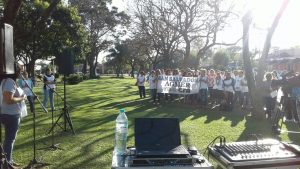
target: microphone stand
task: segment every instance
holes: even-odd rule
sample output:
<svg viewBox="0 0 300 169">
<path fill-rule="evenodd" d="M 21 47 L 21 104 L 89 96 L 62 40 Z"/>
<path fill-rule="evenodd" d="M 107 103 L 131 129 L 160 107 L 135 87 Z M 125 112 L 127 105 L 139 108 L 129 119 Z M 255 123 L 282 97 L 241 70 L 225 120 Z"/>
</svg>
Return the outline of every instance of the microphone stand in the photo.
<svg viewBox="0 0 300 169">
<path fill-rule="evenodd" d="M 74 135 L 75 135 L 75 131 L 74 130 L 72 121 L 69 113 L 69 108 L 68 110 L 67 104 L 68 104 L 66 100 L 67 99 L 66 94 L 66 76 L 64 73 L 64 95 L 63 99 L 64 103 L 63 112 L 62 112 L 57 120 L 50 130 L 50 131 L 54 130 L 55 125 L 58 125 L 58 122 L 62 116 L 64 119 L 64 130 L 66 133 L 67 129 L 67 123 L 68 123 L 71 130 L 73 134 Z"/>
<path fill-rule="evenodd" d="M 48 147 L 42 148 L 38 150 L 49 150 L 54 151 L 58 149 L 59 150 L 63 150 L 62 148 L 58 147 L 59 143 L 55 144 L 54 143 L 54 130 L 52 130 L 52 132 L 50 130 L 48 134 L 50 134 L 50 131 L 51 133 L 51 145 Z M 54 124 L 54 107 L 51 107 L 51 115 L 52 127 Z M 53 89 L 51 89 L 49 85 L 45 83 L 44 84 L 50 89 L 48 90 L 52 90 L 52 92 L 56 93 L 57 97 L 58 96 L 60 95 Z M 40 80 L 42 80 L 41 78 Z"/>
<path fill-rule="evenodd" d="M 51 131 L 52 133 L 53 131 L 55 126 L 57 125 L 65 131 L 67 131 L 67 123 L 68 123 L 71 130 L 74 135 L 75 135 L 75 130 L 74 132 L 73 124 L 71 118 L 69 114 L 69 110 L 68 107 L 69 105 L 72 109 L 73 107 L 73 106 L 69 104 L 66 100 L 66 85 L 65 78 L 66 78 L 64 74 L 64 97 L 63 97 L 59 94 L 53 89 L 53 92 L 56 93 L 57 96 L 61 98 L 61 99 L 64 103 L 64 106 L 62 110 L 63 110 L 59 117 L 56 121 L 56 122 L 52 124 L 52 126 L 48 132 L 49 135 Z M 58 122 L 59 122 L 60 118 L 64 117 L 62 118 L 64 118 L 64 127 L 61 127 Z M 45 85 L 49 87 L 49 85 L 47 84 Z M 42 80 L 41 77 L 40 80 Z"/>
<path fill-rule="evenodd" d="M 33 105 L 32 113 L 33 115 L 33 158 L 30 162 L 25 168 L 25 169 L 29 169 L 34 168 L 35 165 L 41 166 L 41 167 L 50 165 L 51 164 L 41 162 L 36 159 L 36 122 L 35 106 Z M 26 81 L 22 74 L 20 74 L 21 79 L 23 80 L 28 87 L 32 93 L 34 97 L 35 100 L 36 98 L 45 113 L 49 113 L 43 105 L 38 96 L 33 92 L 32 88 L 30 88 L 28 83 Z"/>
</svg>

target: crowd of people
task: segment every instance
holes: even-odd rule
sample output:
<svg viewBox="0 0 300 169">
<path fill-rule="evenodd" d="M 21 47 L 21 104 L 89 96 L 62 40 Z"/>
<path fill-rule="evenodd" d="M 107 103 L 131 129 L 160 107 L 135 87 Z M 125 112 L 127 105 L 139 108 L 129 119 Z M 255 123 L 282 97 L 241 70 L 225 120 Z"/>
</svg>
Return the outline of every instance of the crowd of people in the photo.
<svg viewBox="0 0 300 169">
<path fill-rule="evenodd" d="M 225 71 L 221 71 L 212 69 L 208 70 L 204 69 L 194 71 L 190 70 L 186 71 L 181 71 L 177 69 L 173 70 L 169 69 L 165 70 L 161 69 L 156 70 L 152 70 L 147 76 L 144 71 L 141 71 L 137 77 L 136 85 L 138 86 L 140 98 L 145 98 L 145 83 L 148 83 L 151 99 L 154 104 L 160 104 L 162 100 L 165 102 L 177 100 L 186 104 L 197 105 L 206 108 L 211 107 L 213 108 L 218 107 L 222 110 L 232 111 L 234 107 L 238 107 L 242 109 L 252 109 L 252 104 L 249 98 L 249 91 L 247 81 L 243 70 Z M 185 95 L 168 93 L 157 93 L 158 76 L 170 76 L 193 77 L 198 77 L 200 88 L 198 93 L 196 94 Z M 271 72 L 266 72 L 264 80 L 260 87 L 263 93 L 262 94 L 265 106 L 265 112 L 267 117 L 270 117 L 273 113 L 280 85 L 275 85 L 274 81 L 278 80 L 282 80 L 283 77 L 275 71 Z"/>
<path fill-rule="evenodd" d="M 181 71 L 177 69 L 173 70 L 167 69 L 168 70 L 158 69 L 156 70 L 152 70 L 150 74 L 147 77 L 142 70 L 137 77 L 136 85 L 138 86 L 140 98 L 145 98 L 145 82 L 149 83 L 150 94 L 154 104 L 160 104 L 161 100 L 164 99 L 164 101 L 171 101 L 178 100 L 188 104 L 200 105 L 202 107 L 208 107 L 208 105 L 214 105 L 218 104 L 222 106 L 222 109 L 231 110 L 233 109 L 235 103 L 241 106 L 241 108 L 251 108 L 251 104 L 249 98 L 247 81 L 244 75 L 244 70 L 226 71 L 219 71 L 212 69 L 208 70 L 202 69 L 199 71 Z M 198 77 L 200 89 L 198 94 L 182 95 L 181 94 L 159 93 L 157 91 L 158 76 L 170 76 L 193 77 Z"/>
</svg>

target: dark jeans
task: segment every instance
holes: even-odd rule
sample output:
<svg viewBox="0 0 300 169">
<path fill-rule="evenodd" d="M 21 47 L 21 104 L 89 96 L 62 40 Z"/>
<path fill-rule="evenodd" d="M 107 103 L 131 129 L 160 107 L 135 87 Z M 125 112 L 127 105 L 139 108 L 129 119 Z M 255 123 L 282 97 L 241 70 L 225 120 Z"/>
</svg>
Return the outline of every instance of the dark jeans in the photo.
<svg viewBox="0 0 300 169">
<path fill-rule="evenodd" d="M 243 101 L 244 101 L 242 92 L 240 91 L 236 91 L 235 93 L 234 102 L 236 103 L 240 103 L 238 104 L 243 105 Z"/>
<path fill-rule="evenodd" d="M 230 111 L 232 111 L 234 106 L 234 93 L 226 91 L 225 92 L 225 97 L 224 95 L 225 99 L 225 108 L 223 109 Z"/>
<path fill-rule="evenodd" d="M 34 96 L 27 96 L 27 100 L 28 100 L 31 112 L 35 111 L 33 110 L 34 108 Z"/>
<path fill-rule="evenodd" d="M 156 101 L 157 91 L 157 89 L 150 89 L 151 96 L 154 102 Z"/>
<path fill-rule="evenodd" d="M 273 111 L 275 107 L 276 101 L 276 97 L 274 98 L 268 97 L 264 97 L 265 104 L 266 110 L 266 115 L 267 113 L 269 118 L 273 113 Z"/>
<path fill-rule="evenodd" d="M 242 106 L 245 107 L 247 106 L 251 106 L 250 100 L 250 96 L 248 92 L 244 92 L 243 94 L 242 92 L 243 97 Z"/>
<path fill-rule="evenodd" d="M 208 102 L 208 90 L 206 89 L 200 89 L 199 93 L 200 97 L 200 103 L 201 105 L 205 105 L 206 106 Z"/>
<path fill-rule="evenodd" d="M 20 116 L 18 115 L 14 115 L 0 114 L 0 121 L 2 125 L 3 123 L 5 130 L 5 137 L 3 147 L 6 154 L 7 159 L 12 165 L 13 160 L 12 159 L 12 153 L 15 140 L 19 126 L 20 122 Z"/>
<path fill-rule="evenodd" d="M 142 99 L 142 95 L 145 99 L 145 86 L 138 86 L 139 90 L 140 99 L 141 97 Z"/>
<path fill-rule="evenodd" d="M 299 122 L 299 116 L 300 112 L 298 112 L 297 107 L 298 106 L 299 108 L 299 102 L 297 102 L 297 100 L 293 98 L 288 97 L 284 97 L 284 99 L 285 99 L 283 103 L 284 103 L 283 105 L 284 111 L 286 114 L 287 121 L 288 120 L 292 120 L 294 118 L 295 121 Z"/>
</svg>

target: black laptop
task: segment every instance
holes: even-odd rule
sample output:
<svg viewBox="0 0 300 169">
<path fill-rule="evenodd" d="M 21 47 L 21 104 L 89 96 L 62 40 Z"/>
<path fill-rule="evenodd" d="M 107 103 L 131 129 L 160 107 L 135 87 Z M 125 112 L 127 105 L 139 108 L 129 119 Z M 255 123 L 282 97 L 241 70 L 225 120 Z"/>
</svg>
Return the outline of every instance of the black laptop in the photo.
<svg viewBox="0 0 300 169">
<path fill-rule="evenodd" d="M 135 118 L 135 138 L 136 156 L 143 158 L 178 158 L 185 157 L 189 155 L 189 153 L 185 147 L 181 145 L 179 121 L 177 118 Z"/>
</svg>

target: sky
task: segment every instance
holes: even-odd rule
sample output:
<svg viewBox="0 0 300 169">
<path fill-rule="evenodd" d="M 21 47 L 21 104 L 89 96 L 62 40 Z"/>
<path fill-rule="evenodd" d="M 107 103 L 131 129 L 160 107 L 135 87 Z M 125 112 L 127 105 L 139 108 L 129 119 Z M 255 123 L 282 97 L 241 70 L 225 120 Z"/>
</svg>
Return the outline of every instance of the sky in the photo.
<svg viewBox="0 0 300 169">
<path fill-rule="evenodd" d="M 243 1 L 238 1 L 239 8 L 245 10 L 248 8 L 253 8 L 253 23 L 250 29 L 250 35 L 249 43 L 250 49 L 256 49 L 262 50 L 267 33 L 268 28 L 270 27 L 276 14 L 280 7 L 283 0 L 249 0 L 248 5 L 244 5 L 248 2 L 244 1 L 245 4 L 240 3 Z M 278 26 L 275 31 L 272 40 L 272 47 L 278 47 L 282 49 L 294 47 L 300 45 L 300 23 L 298 18 L 297 20 L 297 16 L 300 16 L 300 9 L 299 11 L 300 4 L 300 0 L 291 0 L 287 7 L 279 22 Z M 238 38 L 242 33 L 242 25 L 241 21 L 233 21 L 229 27 L 220 35 L 222 41 L 227 42 L 232 40 L 230 39 Z"/>
<path fill-rule="evenodd" d="M 252 9 L 253 17 L 253 21 L 250 29 L 249 36 L 249 46 L 250 50 L 256 49 L 262 51 L 268 28 L 270 27 L 276 14 L 280 7 L 283 0 L 234 0 L 236 11 L 247 11 L 247 9 Z M 277 47 L 281 49 L 292 48 L 290 47 L 300 46 L 300 20 L 296 17 L 300 15 L 300 0 L 290 0 L 290 1 L 274 33 L 271 44 L 271 47 Z M 218 34 L 217 42 L 232 43 L 242 36 L 242 24 L 241 19 L 237 19 L 230 22 L 228 27 L 224 30 Z M 126 10 L 130 9 L 130 3 L 133 0 L 112 0 L 112 5 L 118 7 L 120 11 Z M 237 45 L 241 45 L 241 41 L 240 43 Z M 100 55 L 104 55 L 103 53 Z"/>
</svg>

